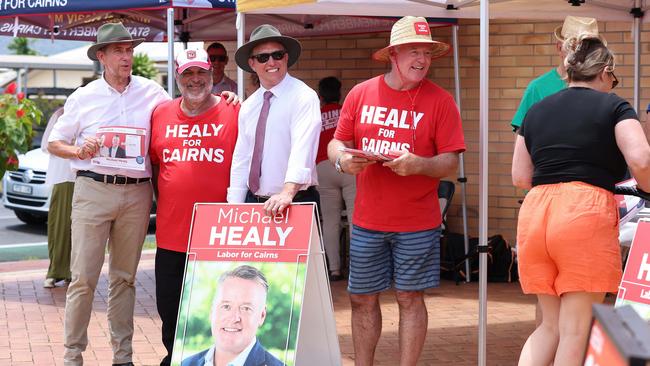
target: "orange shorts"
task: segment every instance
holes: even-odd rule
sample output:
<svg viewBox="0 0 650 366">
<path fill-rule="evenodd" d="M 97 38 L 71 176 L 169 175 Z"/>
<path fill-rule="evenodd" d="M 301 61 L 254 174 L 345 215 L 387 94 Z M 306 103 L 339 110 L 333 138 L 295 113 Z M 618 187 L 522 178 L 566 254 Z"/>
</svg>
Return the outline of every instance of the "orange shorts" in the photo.
<svg viewBox="0 0 650 366">
<path fill-rule="evenodd" d="M 536 186 L 526 196 L 519 213 L 517 233 L 517 247 L 520 281 L 524 293 L 546 294 L 559 296 L 567 292 L 616 292 L 622 276 L 622 267 L 618 236 L 618 209 L 613 194 L 606 190 L 581 182 L 571 182 Z"/>
</svg>

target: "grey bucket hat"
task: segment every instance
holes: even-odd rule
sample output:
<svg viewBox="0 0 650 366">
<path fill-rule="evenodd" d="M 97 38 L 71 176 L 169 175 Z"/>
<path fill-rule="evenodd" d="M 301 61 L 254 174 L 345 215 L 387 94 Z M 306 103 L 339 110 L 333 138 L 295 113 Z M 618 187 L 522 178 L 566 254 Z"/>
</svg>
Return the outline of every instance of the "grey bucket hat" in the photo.
<svg viewBox="0 0 650 366">
<path fill-rule="evenodd" d="M 87 50 L 87 56 L 92 60 L 97 61 L 96 52 L 100 49 L 110 44 L 117 43 L 132 42 L 134 47 L 141 43 L 146 39 L 140 38 L 135 40 L 121 22 L 115 23 L 106 23 L 99 28 L 97 32 L 97 41 Z"/>
<path fill-rule="evenodd" d="M 299 58 L 301 51 L 301 45 L 299 41 L 291 37 L 286 36 L 282 36 L 278 29 L 271 25 L 267 24 L 263 24 L 254 29 L 248 42 L 238 48 L 235 54 L 235 61 L 240 68 L 250 73 L 254 73 L 248 63 L 252 50 L 259 44 L 267 42 L 277 42 L 282 44 L 288 52 L 288 67 L 292 66 Z"/>
</svg>

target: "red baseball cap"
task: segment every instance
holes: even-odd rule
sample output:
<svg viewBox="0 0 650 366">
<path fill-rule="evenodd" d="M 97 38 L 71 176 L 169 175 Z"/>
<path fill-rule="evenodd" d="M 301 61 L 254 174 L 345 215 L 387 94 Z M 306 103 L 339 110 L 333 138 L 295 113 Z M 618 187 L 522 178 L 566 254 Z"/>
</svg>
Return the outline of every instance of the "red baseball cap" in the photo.
<svg viewBox="0 0 650 366">
<path fill-rule="evenodd" d="M 176 69 L 179 74 L 188 68 L 194 66 L 207 70 L 211 69 L 211 65 L 209 61 L 207 52 L 202 49 L 188 49 L 182 51 L 177 55 L 176 60 Z"/>
</svg>

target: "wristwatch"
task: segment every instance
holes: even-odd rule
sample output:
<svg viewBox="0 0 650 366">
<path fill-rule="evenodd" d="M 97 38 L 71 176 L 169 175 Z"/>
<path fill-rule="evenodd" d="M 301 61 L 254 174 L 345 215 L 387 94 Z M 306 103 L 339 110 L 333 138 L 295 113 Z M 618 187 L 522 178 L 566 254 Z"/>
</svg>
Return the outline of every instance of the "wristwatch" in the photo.
<svg viewBox="0 0 650 366">
<path fill-rule="evenodd" d="M 338 156 L 335 162 L 335 168 L 338 173 L 344 173 L 344 172 L 341 166 L 340 162 L 342 154 Z"/>
</svg>

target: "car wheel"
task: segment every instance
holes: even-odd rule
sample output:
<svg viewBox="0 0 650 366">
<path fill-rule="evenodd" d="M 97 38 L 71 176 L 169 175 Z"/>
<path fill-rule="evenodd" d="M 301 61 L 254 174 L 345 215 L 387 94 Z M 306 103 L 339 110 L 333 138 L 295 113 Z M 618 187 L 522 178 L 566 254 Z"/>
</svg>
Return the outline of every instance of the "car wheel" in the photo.
<svg viewBox="0 0 650 366">
<path fill-rule="evenodd" d="M 47 216 L 43 215 L 39 215 L 28 212 L 27 211 L 15 210 L 15 214 L 18 218 L 20 220 L 25 223 L 29 225 L 44 225 L 47 221 Z"/>
</svg>

